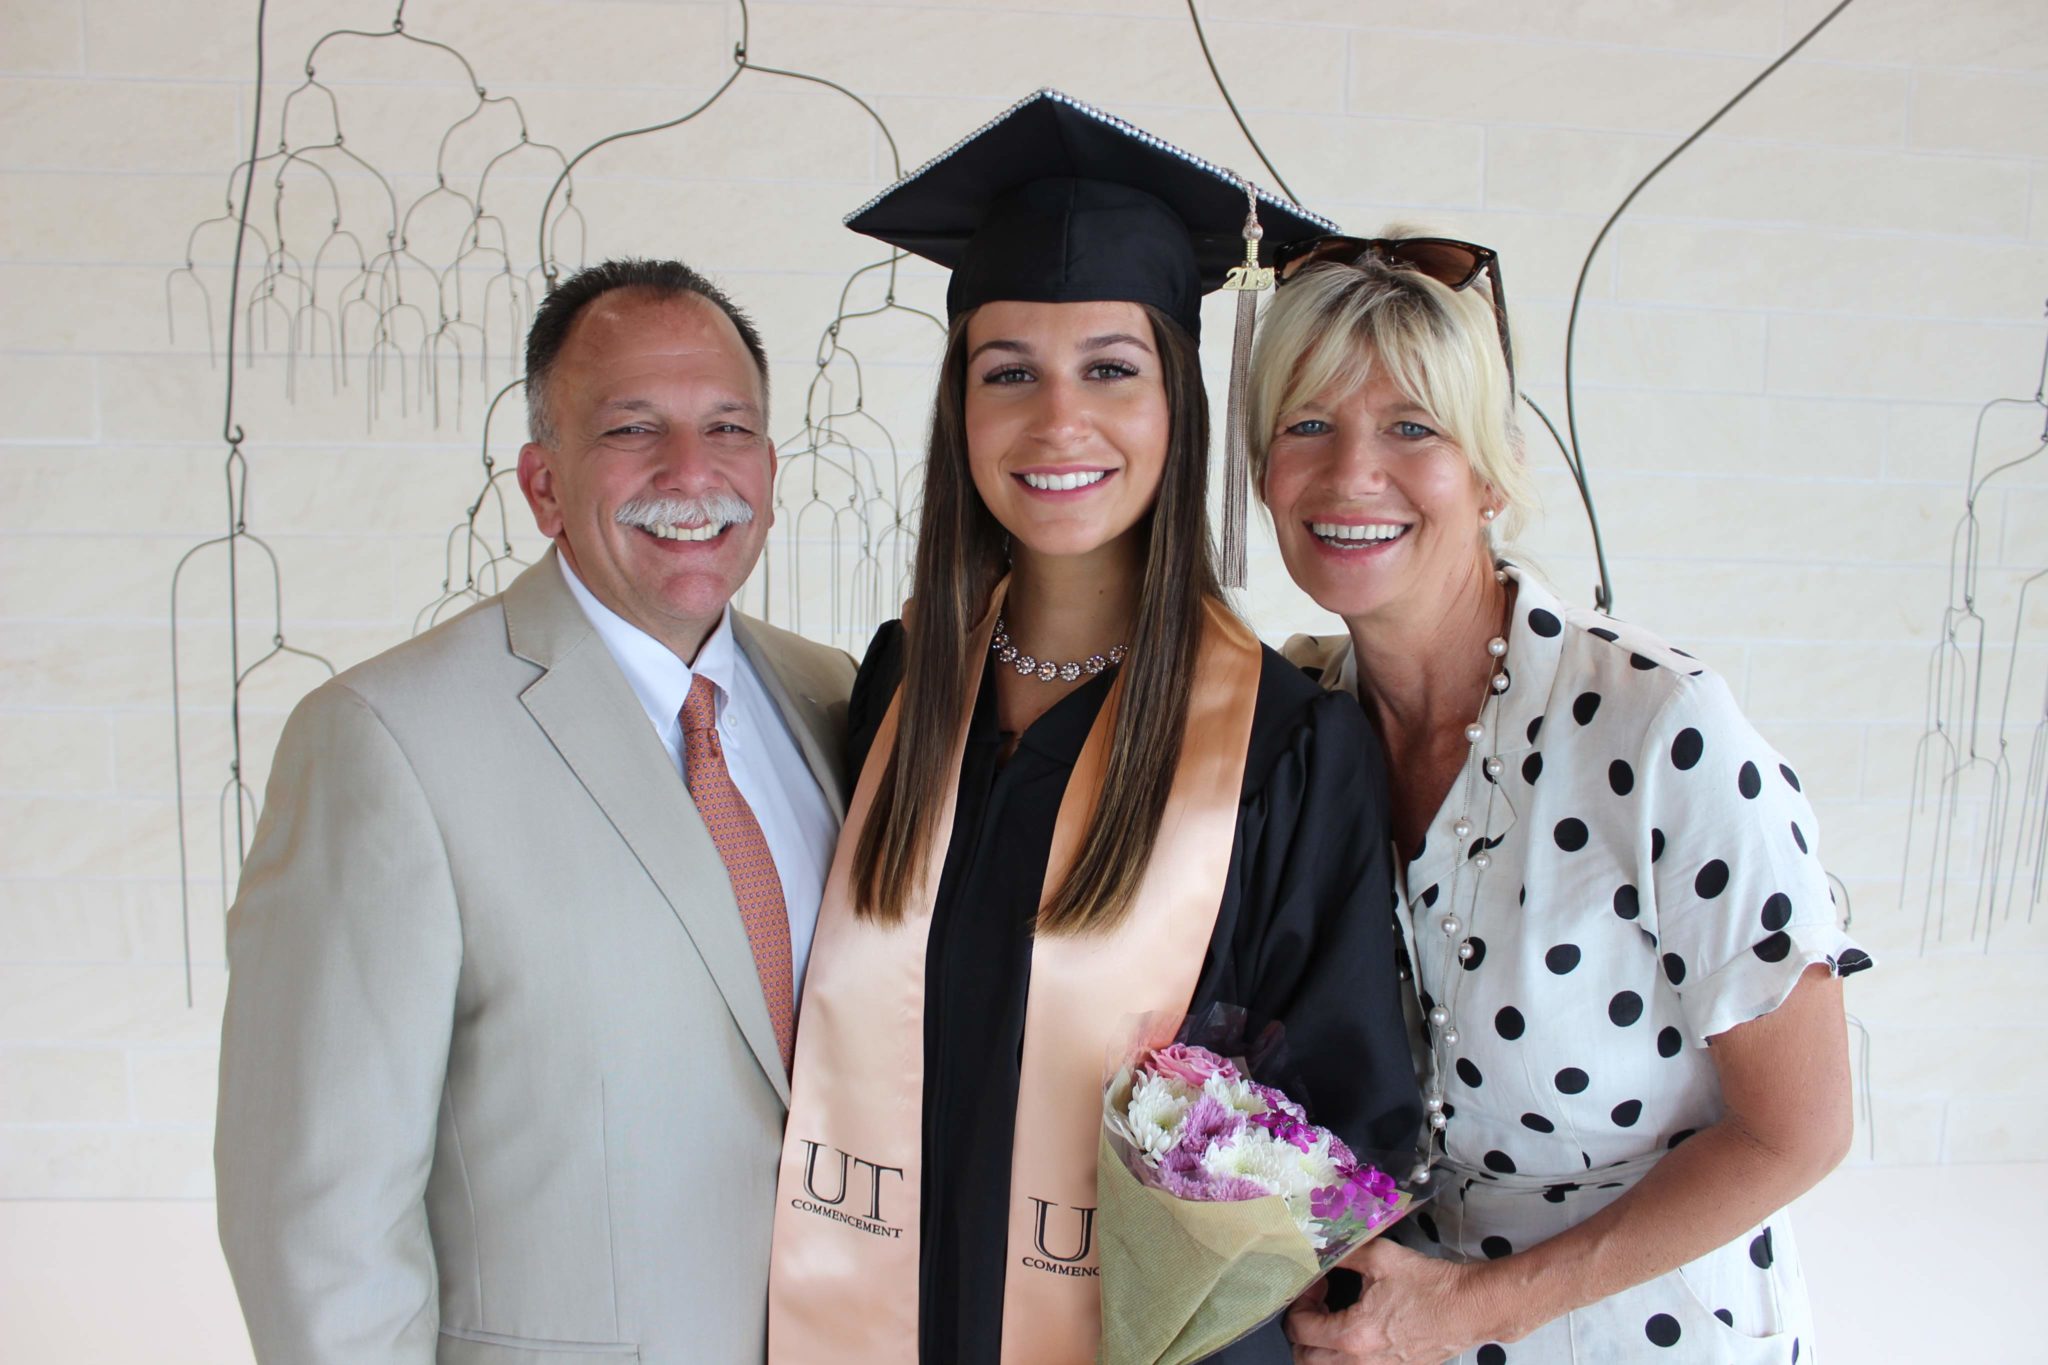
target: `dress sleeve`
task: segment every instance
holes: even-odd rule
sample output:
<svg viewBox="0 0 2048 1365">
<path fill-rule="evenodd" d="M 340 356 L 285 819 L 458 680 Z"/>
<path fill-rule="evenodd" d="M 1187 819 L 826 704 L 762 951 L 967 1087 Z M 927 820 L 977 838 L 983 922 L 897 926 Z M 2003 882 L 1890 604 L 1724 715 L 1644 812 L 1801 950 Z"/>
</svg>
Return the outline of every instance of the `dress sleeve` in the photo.
<svg viewBox="0 0 2048 1365">
<path fill-rule="evenodd" d="M 1282 1022 L 1291 1069 L 1305 1087 L 1313 1118 L 1362 1151 L 1401 1161 L 1414 1149 L 1422 1112 L 1398 976 L 1385 766 L 1377 739 L 1351 697 L 1328 692 L 1309 704 L 1306 720 L 1243 818 L 1243 924 L 1249 930 L 1238 975 L 1252 995 L 1244 1004 L 1255 1014 Z"/>
<path fill-rule="evenodd" d="M 1682 1001 L 1693 1045 L 1778 1008 L 1808 966 L 1820 962 L 1841 977 L 1873 965 L 1871 957 L 1842 932 L 1818 850 L 1816 820 L 1796 773 L 1741 714 L 1723 679 L 1708 673 L 1686 681 L 1660 709 L 1637 765 L 1646 796 L 1643 857 L 1650 868 L 1656 934 L 1664 972 Z"/>
</svg>

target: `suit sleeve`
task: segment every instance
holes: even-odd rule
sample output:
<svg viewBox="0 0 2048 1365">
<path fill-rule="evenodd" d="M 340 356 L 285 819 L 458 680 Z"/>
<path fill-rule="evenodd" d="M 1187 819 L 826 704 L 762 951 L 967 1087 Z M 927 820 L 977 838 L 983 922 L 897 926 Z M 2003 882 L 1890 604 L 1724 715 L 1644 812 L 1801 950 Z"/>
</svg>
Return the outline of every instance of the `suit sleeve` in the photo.
<svg viewBox="0 0 2048 1365">
<path fill-rule="evenodd" d="M 224 1021 L 215 1156 L 220 1234 L 259 1362 L 431 1365 L 440 1323 L 436 1272 L 423 1199 L 435 1143 L 461 958 L 461 937 L 450 871 L 433 811 L 403 751 L 367 703 L 344 686 L 329 683 L 302 702 L 289 721 L 276 756 L 264 811 L 227 925 L 230 980 Z"/>
</svg>

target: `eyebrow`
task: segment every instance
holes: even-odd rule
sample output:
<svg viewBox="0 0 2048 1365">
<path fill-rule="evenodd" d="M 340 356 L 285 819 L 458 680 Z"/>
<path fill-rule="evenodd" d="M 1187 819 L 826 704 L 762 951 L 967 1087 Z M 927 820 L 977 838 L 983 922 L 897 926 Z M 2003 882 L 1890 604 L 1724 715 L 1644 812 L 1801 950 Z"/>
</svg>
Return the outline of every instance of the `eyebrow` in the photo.
<svg viewBox="0 0 2048 1365">
<path fill-rule="evenodd" d="M 1134 334 L 1118 332 L 1085 338 L 1076 345 L 1075 350 L 1083 353 L 1121 344 L 1130 344 L 1150 355 L 1153 349 L 1150 344 Z M 967 359 L 971 362 L 985 352 L 993 350 L 1007 351 L 1025 355 L 1033 354 L 1033 348 L 1025 341 L 999 338 L 989 340 L 974 348 Z"/>
<path fill-rule="evenodd" d="M 629 397 L 608 400 L 600 405 L 598 412 L 604 414 L 619 412 L 642 413 L 658 413 L 662 411 L 662 407 L 651 399 Z M 709 415 L 721 415 L 739 413 L 758 417 L 761 409 L 753 402 L 736 398 L 727 398 L 713 405 L 709 410 Z"/>
</svg>

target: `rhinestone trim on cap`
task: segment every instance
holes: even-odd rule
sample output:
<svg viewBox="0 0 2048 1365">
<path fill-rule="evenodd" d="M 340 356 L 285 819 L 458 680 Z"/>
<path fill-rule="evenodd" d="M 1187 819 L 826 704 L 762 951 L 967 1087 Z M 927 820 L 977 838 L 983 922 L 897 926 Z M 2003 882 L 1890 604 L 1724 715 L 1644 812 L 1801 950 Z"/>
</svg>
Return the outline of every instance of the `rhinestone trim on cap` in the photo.
<svg viewBox="0 0 2048 1365">
<path fill-rule="evenodd" d="M 1053 100 L 1111 127 L 1147 145 L 1170 154 L 1241 191 L 1245 182 L 1228 170 L 1168 142 L 1120 118 L 1048 86 L 1029 95 L 885 189 L 841 220 L 846 225 L 870 210 L 895 191 L 923 176 L 992 128 L 1039 100 Z M 1332 234 L 1341 231 L 1337 223 L 1259 188 L 1258 198 L 1271 206 L 1297 214 Z"/>
</svg>

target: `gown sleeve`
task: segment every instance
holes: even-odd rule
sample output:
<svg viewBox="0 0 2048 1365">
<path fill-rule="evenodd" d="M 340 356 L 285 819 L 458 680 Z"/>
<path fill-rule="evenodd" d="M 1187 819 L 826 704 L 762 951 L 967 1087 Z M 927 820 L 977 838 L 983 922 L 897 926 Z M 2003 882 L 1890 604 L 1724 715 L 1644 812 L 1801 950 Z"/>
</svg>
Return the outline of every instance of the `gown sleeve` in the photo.
<svg viewBox="0 0 2048 1365">
<path fill-rule="evenodd" d="M 1404 1178 L 1415 1157 L 1423 1112 L 1399 978 L 1386 771 L 1377 737 L 1350 695 L 1319 692 L 1302 707 L 1262 786 L 1246 793 L 1225 916 L 1236 910 L 1225 961 L 1212 960 L 1194 1000 L 1197 1012 L 1216 1004 L 1241 1004 L 1256 1018 L 1277 1020 L 1285 1031 L 1288 1084 L 1298 1087 L 1313 1121 L 1334 1130 L 1364 1159 Z M 1207 1365 L 1288 1365 L 1294 1357 L 1277 1319 L 1207 1360 Z M 1356 1278 L 1338 1270 L 1333 1303 L 1356 1297 Z M 1293 685 L 1305 681 L 1289 668 Z"/>
<path fill-rule="evenodd" d="M 1422 1109 L 1401 999 L 1385 766 L 1377 738 L 1350 696 L 1320 692 L 1306 706 L 1303 721 L 1272 769 L 1264 788 L 1250 797 L 1240 823 L 1236 977 L 1249 998 L 1238 1000 L 1256 1016 L 1278 1020 L 1285 1030 L 1287 1059 L 1314 1120 L 1404 1175 L 1420 1129 Z"/>
<path fill-rule="evenodd" d="M 848 701 L 847 752 L 849 780 L 857 782 L 865 760 L 900 682 L 902 673 L 904 630 L 900 621 L 890 620 L 878 628 L 857 671 Z"/>
<path fill-rule="evenodd" d="M 1742 715 L 1724 681 L 1710 673 L 1687 681 L 1661 707 L 1637 762 L 1645 799 L 1642 838 L 1654 893 L 1654 925 L 1664 973 L 1681 999 L 1692 1045 L 1777 1009 L 1809 965 L 1822 962 L 1838 977 L 1869 967 L 1873 959 L 1842 932 L 1818 850 L 1817 822 L 1796 773 Z"/>
</svg>

